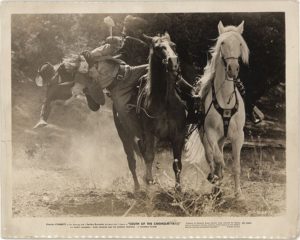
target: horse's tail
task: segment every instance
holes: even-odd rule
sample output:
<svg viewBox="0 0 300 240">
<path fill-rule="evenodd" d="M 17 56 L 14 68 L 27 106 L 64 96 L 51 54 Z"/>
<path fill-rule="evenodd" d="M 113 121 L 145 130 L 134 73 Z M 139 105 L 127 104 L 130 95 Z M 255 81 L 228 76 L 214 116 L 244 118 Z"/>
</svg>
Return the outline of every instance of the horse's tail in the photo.
<svg viewBox="0 0 300 240">
<path fill-rule="evenodd" d="M 205 160 L 205 152 L 204 147 L 202 143 L 200 138 L 200 134 L 198 129 L 194 130 L 186 141 L 184 151 L 185 149 L 185 153 L 184 155 L 185 161 L 191 164 L 200 163 L 204 158 Z"/>
</svg>

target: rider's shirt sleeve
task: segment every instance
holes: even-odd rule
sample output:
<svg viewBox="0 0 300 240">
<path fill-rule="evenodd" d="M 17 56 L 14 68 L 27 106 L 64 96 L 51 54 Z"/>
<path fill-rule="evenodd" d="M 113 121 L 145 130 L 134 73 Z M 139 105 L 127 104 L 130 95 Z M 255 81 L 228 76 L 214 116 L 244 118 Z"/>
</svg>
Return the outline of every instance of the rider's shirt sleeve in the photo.
<svg viewBox="0 0 300 240">
<path fill-rule="evenodd" d="M 88 79 L 89 78 L 87 74 L 77 73 L 76 73 L 74 77 L 74 82 L 78 83 L 85 84 Z"/>
<path fill-rule="evenodd" d="M 96 58 L 104 56 L 112 55 L 113 51 L 113 49 L 111 45 L 109 44 L 105 44 L 91 51 L 91 54 L 92 58 Z"/>
</svg>

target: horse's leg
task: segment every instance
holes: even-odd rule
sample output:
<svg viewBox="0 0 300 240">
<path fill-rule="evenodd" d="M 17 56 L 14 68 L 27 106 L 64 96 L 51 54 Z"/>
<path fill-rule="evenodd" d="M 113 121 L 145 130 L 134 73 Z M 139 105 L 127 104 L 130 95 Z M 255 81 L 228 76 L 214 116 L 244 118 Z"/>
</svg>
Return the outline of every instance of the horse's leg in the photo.
<svg viewBox="0 0 300 240">
<path fill-rule="evenodd" d="M 124 150 L 126 154 L 129 168 L 132 174 L 134 182 L 135 191 L 139 190 L 140 186 L 138 180 L 136 172 L 136 160 L 134 155 L 134 151 L 133 142 L 127 134 L 120 121 L 118 118 L 117 113 L 113 105 L 113 112 L 114 122 L 119 136 L 122 142 Z"/>
<path fill-rule="evenodd" d="M 208 162 L 210 166 L 211 171 L 208 177 L 208 180 L 213 183 L 218 179 L 222 179 L 223 175 L 222 170 L 223 172 L 223 167 L 225 166 L 223 154 L 223 146 L 224 142 L 223 138 L 221 139 L 220 140 L 219 134 L 215 130 L 209 129 L 205 132 L 205 135 L 203 139 L 206 157 Z"/>
<path fill-rule="evenodd" d="M 182 163 L 181 161 L 182 151 L 184 144 L 184 135 L 176 137 L 172 141 L 173 155 L 174 159 L 173 164 L 173 170 L 175 174 L 176 183 L 175 184 L 175 190 L 180 191 L 181 191 L 180 179 L 180 175 L 182 170 Z"/>
<path fill-rule="evenodd" d="M 244 133 L 242 130 L 241 132 L 237 138 L 232 140 L 232 145 L 233 163 L 233 170 L 235 185 L 235 194 L 237 198 L 242 198 L 242 193 L 240 183 L 240 175 L 241 171 L 240 162 L 240 156 L 241 150 L 244 140 Z"/>
<path fill-rule="evenodd" d="M 152 167 L 155 156 L 154 147 L 155 149 L 155 140 L 154 135 L 148 132 L 145 132 L 144 137 L 145 150 L 143 154 L 143 157 L 145 161 L 146 167 L 146 169 L 145 180 L 147 184 L 153 184 Z"/>
<path fill-rule="evenodd" d="M 225 166 L 223 150 L 224 145 L 225 141 L 225 139 L 223 136 L 218 142 L 218 149 L 217 147 L 215 153 L 216 167 L 215 172 L 217 176 L 221 179 L 223 178 L 223 167 Z"/>
<path fill-rule="evenodd" d="M 215 165 L 213 151 L 213 147 L 211 143 L 211 139 L 209 139 L 209 135 L 210 131 L 208 130 L 207 129 L 204 133 L 203 138 L 203 147 L 204 145 L 206 159 L 210 167 L 210 172 L 207 178 L 210 182 L 212 182 L 214 178 L 215 172 Z"/>
</svg>

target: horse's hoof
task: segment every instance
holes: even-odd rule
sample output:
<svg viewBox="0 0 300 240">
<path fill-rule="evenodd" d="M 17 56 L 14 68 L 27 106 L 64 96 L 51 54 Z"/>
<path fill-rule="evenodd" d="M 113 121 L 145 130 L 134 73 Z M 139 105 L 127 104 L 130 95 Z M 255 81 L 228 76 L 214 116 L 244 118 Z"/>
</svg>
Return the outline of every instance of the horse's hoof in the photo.
<svg viewBox="0 0 300 240">
<path fill-rule="evenodd" d="M 147 178 L 145 174 L 144 179 L 145 183 L 148 185 L 153 185 L 154 183 L 154 182 L 153 178 Z"/>
<path fill-rule="evenodd" d="M 148 180 L 147 183 L 149 185 L 153 185 L 157 183 L 153 180 Z"/>
<path fill-rule="evenodd" d="M 218 182 L 220 180 L 218 176 L 210 173 L 209 174 L 207 178 L 207 179 L 210 183 L 214 184 Z"/>
<path fill-rule="evenodd" d="M 175 192 L 182 192 L 182 189 L 180 184 L 176 183 L 175 186 Z"/>
</svg>

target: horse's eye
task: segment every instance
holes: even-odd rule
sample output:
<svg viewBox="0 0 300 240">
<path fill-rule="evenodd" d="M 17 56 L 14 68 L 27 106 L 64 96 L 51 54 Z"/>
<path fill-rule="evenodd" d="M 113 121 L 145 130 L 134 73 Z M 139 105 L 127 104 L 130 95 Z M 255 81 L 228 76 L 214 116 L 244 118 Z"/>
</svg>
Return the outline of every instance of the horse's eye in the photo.
<svg viewBox="0 0 300 240">
<path fill-rule="evenodd" d="M 223 40 L 221 43 L 221 45 L 224 45 L 225 44 Z"/>
</svg>

